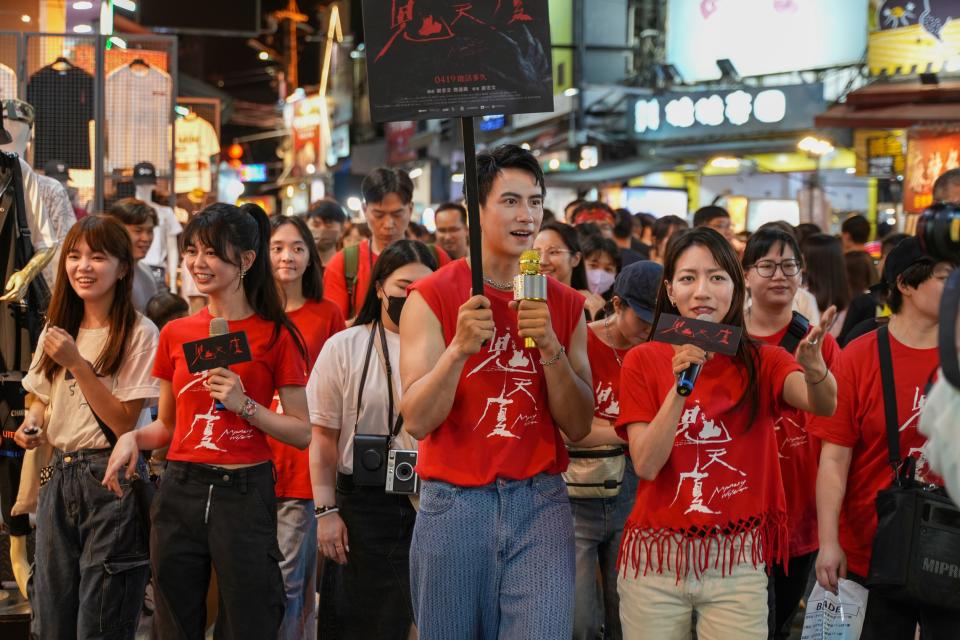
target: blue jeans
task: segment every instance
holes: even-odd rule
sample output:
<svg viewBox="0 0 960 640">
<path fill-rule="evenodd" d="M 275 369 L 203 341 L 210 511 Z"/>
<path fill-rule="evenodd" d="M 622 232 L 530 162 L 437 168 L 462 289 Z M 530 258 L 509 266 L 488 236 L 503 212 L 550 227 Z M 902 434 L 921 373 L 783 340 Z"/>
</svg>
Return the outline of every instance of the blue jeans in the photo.
<svg viewBox="0 0 960 640">
<path fill-rule="evenodd" d="M 30 583 L 30 601 L 33 608 L 32 632 L 36 638 L 133 639 L 137 625 L 149 576 L 149 558 L 146 532 L 123 468 L 118 474 L 125 493 L 121 499 L 101 485 L 111 450 L 86 450 L 65 453 L 56 449 L 52 462 L 53 472 L 49 481 L 40 488 L 37 511 L 36 552 Z M 146 467 L 141 460 L 138 471 L 142 477 L 146 477 Z"/>
<path fill-rule="evenodd" d="M 576 591 L 573 640 L 595 640 L 598 636 L 602 625 L 604 629 L 604 638 L 618 640 L 622 638 L 619 611 L 619 598 L 617 592 L 617 560 L 624 524 L 634 504 L 638 479 L 628 460 L 619 495 L 609 498 L 570 499 L 574 520 L 576 551 Z M 597 572 L 599 568 L 601 582 L 598 589 Z"/>
<path fill-rule="evenodd" d="M 557 640 L 569 637 L 573 627 L 574 545 L 573 524 L 566 487 L 560 475 L 541 474 L 529 479 L 517 481 L 502 480 L 480 487 L 462 487 L 438 481 L 424 481 L 421 490 L 420 508 L 414 529 L 410 563 L 413 606 L 420 637 L 431 640 Z"/>
<path fill-rule="evenodd" d="M 281 640 L 313 640 L 316 636 L 316 619 L 317 529 L 313 500 L 289 498 L 277 498 L 277 521 L 278 543 L 284 558 L 280 563 L 286 597 L 286 609 L 278 637 Z"/>
</svg>

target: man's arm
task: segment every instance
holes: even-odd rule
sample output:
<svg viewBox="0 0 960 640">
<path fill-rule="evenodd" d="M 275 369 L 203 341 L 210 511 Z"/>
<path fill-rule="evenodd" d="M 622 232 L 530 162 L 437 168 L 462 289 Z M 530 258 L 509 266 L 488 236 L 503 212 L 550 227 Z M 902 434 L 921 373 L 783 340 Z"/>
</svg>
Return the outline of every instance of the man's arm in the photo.
<svg viewBox="0 0 960 640">
<path fill-rule="evenodd" d="M 452 408 L 463 367 L 470 355 L 479 352 L 482 342 L 493 338 L 494 326 L 489 300 L 481 296 L 474 296 L 460 308 L 456 335 L 449 346 L 445 346 L 441 323 L 421 295 L 413 290 L 404 306 L 400 326 L 401 349 L 400 358 L 400 370 L 403 392 L 400 410 L 404 417 L 404 429 L 414 438 L 422 440 L 444 421 Z"/>
<path fill-rule="evenodd" d="M 554 420 L 565 436 L 573 443 L 589 435 L 594 410 L 591 386 L 592 377 L 587 354 L 586 343 L 587 339 L 585 319 L 581 316 L 577 326 L 571 338 L 569 351 L 554 364 L 543 367 L 547 385 L 549 409 Z M 548 348 L 541 351 L 543 361 L 548 362 L 559 353 L 559 347 L 552 354 Z"/>
</svg>

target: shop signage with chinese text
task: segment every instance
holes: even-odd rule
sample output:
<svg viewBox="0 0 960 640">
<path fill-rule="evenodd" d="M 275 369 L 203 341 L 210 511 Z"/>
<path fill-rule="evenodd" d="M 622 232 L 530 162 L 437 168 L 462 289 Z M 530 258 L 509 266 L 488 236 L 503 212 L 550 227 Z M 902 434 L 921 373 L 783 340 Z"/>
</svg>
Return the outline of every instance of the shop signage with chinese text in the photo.
<svg viewBox="0 0 960 640">
<path fill-rule="evenodd" d="M 628 130 L 636 138 L 653 141 L 693 138 L 708 136 L 730 136 L 801 130 L 813 127 L 813 118 L 826 108 L 822 82 L 813 84 L 770 87 L 743 87 L 735 89 L 689 92 L 668 92 L 648 98 L 639 98 L 628 105 Z"/>
</svg>

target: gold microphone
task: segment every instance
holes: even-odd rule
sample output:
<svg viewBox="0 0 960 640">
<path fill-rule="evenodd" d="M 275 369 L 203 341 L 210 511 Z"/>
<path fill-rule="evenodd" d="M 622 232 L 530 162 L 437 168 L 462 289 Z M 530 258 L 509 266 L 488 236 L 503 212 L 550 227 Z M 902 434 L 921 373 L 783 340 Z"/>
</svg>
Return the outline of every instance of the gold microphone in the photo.
<svg viewBox="0 0 960 640">
<path fill-rule="evenodd" d="M 520 274 L 514 277 L 514 301 L 524 300 L 547 301 L 547 277 L 540 273 L 540 253 L 536 250 L 527 250 L 522 253 L 520 259 Z M 530 349 L 538 347 L 534 338 L 526 337 L 524 341 L 524 347 Z"/>
</svg>

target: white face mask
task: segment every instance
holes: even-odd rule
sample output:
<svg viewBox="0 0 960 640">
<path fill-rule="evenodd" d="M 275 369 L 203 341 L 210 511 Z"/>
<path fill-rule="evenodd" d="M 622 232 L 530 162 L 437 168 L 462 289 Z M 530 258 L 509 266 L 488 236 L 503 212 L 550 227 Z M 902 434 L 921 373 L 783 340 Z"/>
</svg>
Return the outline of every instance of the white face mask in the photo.
<svg viewBox="0 0 960 640">
<path fill-rule="evenodd" d="M 615 279 L 615 275 L 608 272 L 602 269 L 586 269 L 588 288 L 593 294 L 601 295 L 610 289 L 614 283 Z"/>
</svg>

